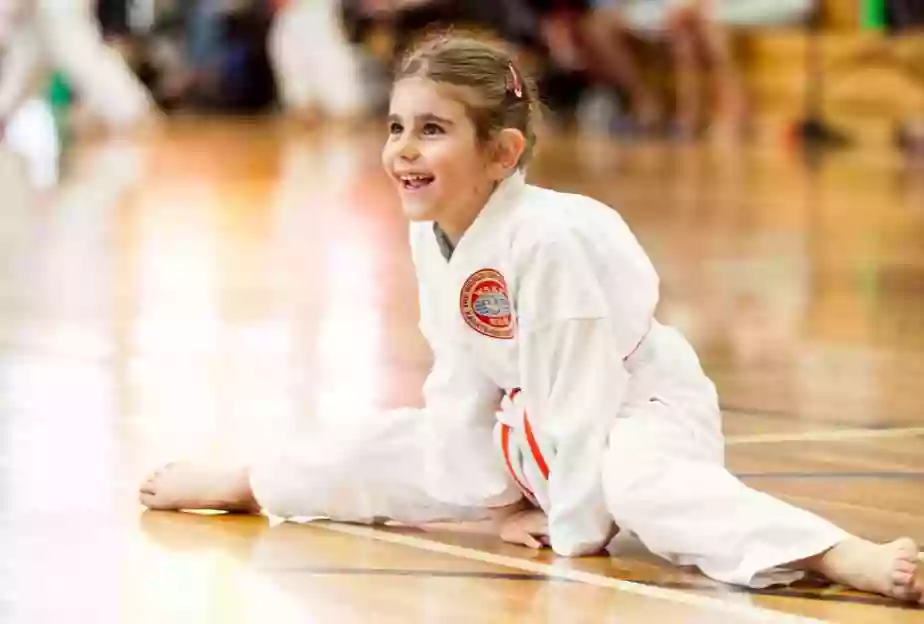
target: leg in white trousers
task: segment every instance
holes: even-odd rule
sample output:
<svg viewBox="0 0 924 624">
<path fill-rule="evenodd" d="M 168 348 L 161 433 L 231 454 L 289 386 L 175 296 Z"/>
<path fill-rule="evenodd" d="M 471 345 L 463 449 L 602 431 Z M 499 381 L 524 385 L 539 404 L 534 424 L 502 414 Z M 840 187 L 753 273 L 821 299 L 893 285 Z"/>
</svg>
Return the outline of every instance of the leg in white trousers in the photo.
<svg viewBox="0 0 924 624">
<path fill-rule="evenodd" d="M 603 476 L 607 504 L 618 526 L 635 534 L 650 551 L 679 565 L 694 565 L 712 578 L 726 583 L 756 587 L 795 582 L 803 573 L 779 567 L 821 553 L 849 536 L 846 532 L 815 515 L 747 487 L 725 469 L 719 407 L 712 384 L 702 372 L 695 354 L 683 338 L 667 335 L 670 344 L 672 385 L 658 383 L 659 391 L 641 394 L 625 405 L 611 431 Z"/>
<path fill-rule="evenodd" d="M 357 426 L 352 424 L 337 431 L 325 433 L 307 444 L 302 440 L 273 458 L 259 461 L 251 469 L 251 488 L 258 503 L 268 514 L 291 519 L 323 518 L 353 523 L 378 523 L 390 520 L 411 525 L 443 521 L 473 521 L 487 518 L 485 510 L 448 505 L 433 499 L 424 489 L 425 462 L 421 443 L 425 418 L 419 410 L 407 409 L 388 413 Z"/>
<path fill-rule="evenodd" d="M 676 564 L 697 566 L 710 577 L 726 583 L 756 587 L 797 581 L 803 573 L 780 567 L 818 554 L 850 536 L 821 518 L 747 487 L 725 469 L 719 412 L 713 385 L 704 375 L 691 348 L 680 336 L 662 332 L 657 349 L 668 349 L 670 370 L 659 370 L 656 364 L 639 373 L 638 389 L 622 409 L 610 433 L 609 446 L 602 471 L 608 506 L 619 528 L 635 534 L 650 551 Z M 457 507 L 439 502 L 427 494 L 423 484 L 425 469 L 420 436 L 425 417 L 415 410 L 401 410 L 356 427 L 345 428 L 337 436 L 320 435 L 314 443 L 301 443 L 291 452 L 283 452 L 274 460 L 260 462 L 251 469 L 251 488 L 259 504 L 270 514 L 287 518 L 327 518 L 341 521 L 370 523 L 391 520 L 414 525 L 427 522 L 479 520 L 487 517 L 485 510 Z M 648 383 L 658 390 L 653 394 L 644 390 Z"/>
<path fill-rule="evenodd" d="M 146 89 L 130 70 L 119 55 L 105 44 L 88 6 L 78 2 L 56 4 L 45 0 L 37 17 L 43 42 L 54 66 L 64 73 L 89 109 L 113 128 L 125 128 L 138 122 L 152 110 L 152 101 Z"/>
<path fill-rule="evenodd" d="M 362 114 L 367 107 L 367 95 L 363 87 L 360 64 L 356 53 L 344 38 L 335 14 L 336 4 L 330 0 L 301 1 L 289 3 L 275 18 L 269 41 L 269 53 L 280 90 L 283 103 L 289 110 L 300 111 L 315 107 L 334 117 L 347 117 Z"/>
</svg>

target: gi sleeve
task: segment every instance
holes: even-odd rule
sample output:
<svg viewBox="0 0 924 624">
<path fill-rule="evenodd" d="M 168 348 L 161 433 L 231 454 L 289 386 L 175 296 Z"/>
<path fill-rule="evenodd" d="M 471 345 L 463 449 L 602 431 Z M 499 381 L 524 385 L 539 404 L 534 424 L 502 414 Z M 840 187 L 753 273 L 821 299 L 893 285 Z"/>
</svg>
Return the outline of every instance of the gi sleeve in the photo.
<svg viewBox="0 0 924 624">
<path fill-rule="evenodd" d="M 491 382 L 450 354 L 436 349 L 433 367 L 424 385 L 424 425 L 425 488 L 430 496 L 445 503 L 468 507 L 502 507 L 520 501 L 521 495 L 507 472 L 495 442 L 496 411 L 502 392 Z"/>
<path fill-rule="evenodd" d="M 433 353 L 434 361 L 423 388 L 425 406 L 421 415 L 424 420 L 421 443 L 424 455 L 424 486 L 429 495 L 444 503 L 470 507 L 499 507 L 517 503 L 522 495 L 507 472 L 494 438 L 497 411 L 503 391 L 469 361 L 467 353 L 450 342 L 437 306 L 439 282 L 431 273 L 433 262 L 445 262 L 439 252 L 425 247 L 434 241 L 421 241 L 422 237 L 433 233 L 416 231 L 412 230 L 412 249 L 417 272 L 420 313 L 420 328 Z"/>
<path fill-rule="evenodd" d="M 537 250 L 522 278 L 517 297 L 520 319 L 522 392 L 530 424 L 551 451 L 548 463 L 548 516 L 551 547 L 561 556 L 577 556 L 597 553 L 613 535 L 614 525 L 605 501 L 602 478 L 608 434 L 620 406 L 626 398 L 630 377 L 623 360 L 648 332 L 657 296 L 657 278 L 645 256 L 641 262 L 635 250 L 625 260 L 602 264 L 578 245 L 556 242 Z"/>
<path fill-rule="evenodd" d="M 552 457 L 545 457 L 549 467 L 547 495 L 549 501 L 548 516 L 551 547 L 561 556 L 577 556 L 597 553 L 612 538 L 614 526 L 605 502 L 602 481 L 603 462 L 609 429 L 617 406 L 623 401 L 628 383 L 628 375 L 616 351 L 604 319 L 575 319 L 560 322 L 528 334 L 523 341 L 523 386 L 529 389 L 524 395 L 527 415 L 533 428 L 552 450 Z"/>
</svg>

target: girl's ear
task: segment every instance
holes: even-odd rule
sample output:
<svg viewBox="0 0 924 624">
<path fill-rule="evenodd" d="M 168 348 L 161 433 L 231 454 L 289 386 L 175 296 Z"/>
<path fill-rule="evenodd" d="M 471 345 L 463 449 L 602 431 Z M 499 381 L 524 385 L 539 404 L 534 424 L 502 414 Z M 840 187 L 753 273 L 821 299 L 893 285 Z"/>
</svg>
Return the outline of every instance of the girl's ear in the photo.
<svg viewBox="0 0 924 624">
<path fill-rule="evenodd" d="M 525 137 L 520 130 L 512 128 L 505 128 L 496 135 L 493 142 L 492 157 L 492 168 L 496 169 L 495 173 L 498 178 L 504 178 L 511 170 L 516 168 L 525 149 L 526 143 Z"/>
</svg>

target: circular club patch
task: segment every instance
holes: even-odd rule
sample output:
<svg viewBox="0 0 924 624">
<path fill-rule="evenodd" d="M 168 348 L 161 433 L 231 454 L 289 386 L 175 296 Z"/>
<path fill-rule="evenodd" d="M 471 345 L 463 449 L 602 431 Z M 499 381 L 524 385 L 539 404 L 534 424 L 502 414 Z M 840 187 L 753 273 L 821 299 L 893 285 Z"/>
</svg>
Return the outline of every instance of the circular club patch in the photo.
<svg viewBox="0 0 924 624">
<path fill-rule="evenodd" d="M 510 302 L 507 292 L 507 286 L 503 275 L 494 269 L 482 269 L 470 276 L 463 285 L 460 296 L 460 307 L 463 318 L 472 329 L 486 336 L 499 339 L 512 339 L 514 335 L 513 321 Z"/>
</svg>

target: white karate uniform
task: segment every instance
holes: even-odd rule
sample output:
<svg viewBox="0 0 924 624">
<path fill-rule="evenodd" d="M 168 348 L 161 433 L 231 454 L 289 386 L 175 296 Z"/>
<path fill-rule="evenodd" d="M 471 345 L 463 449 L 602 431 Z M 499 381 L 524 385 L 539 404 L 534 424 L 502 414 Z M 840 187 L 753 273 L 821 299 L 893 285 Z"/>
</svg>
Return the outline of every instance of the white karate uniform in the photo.
<svg viewBox="0 0 924 624">
<path fill-rule="evenodd" d="M 417 522 L 440 517 L 479 517 L 478 509 L 510 504 L 523 493 L 537 502 L 548 516 L 551 546 L 558 555 L 575 556 L 600 552 L 616 527 L 634 533 L 653 552 L 680 565 L 695 565 L 715 580 L 756 587 L 799 579 L 802 574 L 778 569 L 783 564 L 817 554 L 847 537 L 845 533 L 826 521 L 745 486 L 725 470 L 719 407 L 715 390 L 684 337 L 653 319 L 658 299 L 658 276 L 634 236 L 616 212 L 590 198 L 533 187 L 518 173 L 501 184 L 447 261 L 431 223 L 413 223 L 410 243 L 420 285 L 421 329 L 433 348 L 435 362 L 424 389 L 426 407 L 421 411 L 395 411 L 356 434 L 346 431 L 339 442 L 320 436 L 311 446 L 253 466 L 252 483 L 256 497 L 270 514 L 286 517 L 318 516 L 357 521 L 392 519 Z"/>
</svg>

